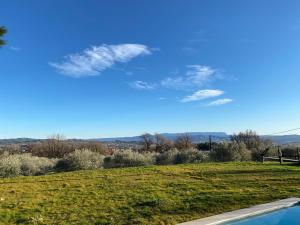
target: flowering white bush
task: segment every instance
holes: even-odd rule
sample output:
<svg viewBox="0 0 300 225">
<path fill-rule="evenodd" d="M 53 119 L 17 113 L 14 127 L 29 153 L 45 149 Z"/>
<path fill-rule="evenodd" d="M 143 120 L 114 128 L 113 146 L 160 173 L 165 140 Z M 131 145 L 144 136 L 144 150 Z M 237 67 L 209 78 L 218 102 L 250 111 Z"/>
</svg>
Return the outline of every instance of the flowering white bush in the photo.
<svg viewBox="0 0 300 225">
<path fill-rule="evenodd" d="M 62 160 L 65 161 L 61 164 L 64 164 L 64 170 L 74 170 L 93 169 L 102 168 L 103 164 L 104 156 L 98 152 L 94 152 L 88 149 L 83 149 L 79 150 L 75 150 L 72 154 L 71 152 L 65 159 Z"/>
<path fill-rule="evenodd" d="M 147 153 L 143 154 L 130 150 L 126 150 L 122 151 L 116 151 L 113 155 L 109 156 L 107 156 L 104 160 L 104 167 L 107 168 L 125 167 L 144 166 L 154 164 L 154 154 L 150 153 Z"/>
<path fill-rule="evenodd" d="M 57 160 L 55 159 L 50 159 L 43 157 L 39 157 L 33 156 L 30 154 L 16 154 L 10 155 L 6 153 L 0 156 L 0 177 L 9 177 L 21 175 L 27 176 L 32 175 L 39 175 L 47 173 L 53 170 L 56 164 Z"/>
</svg>

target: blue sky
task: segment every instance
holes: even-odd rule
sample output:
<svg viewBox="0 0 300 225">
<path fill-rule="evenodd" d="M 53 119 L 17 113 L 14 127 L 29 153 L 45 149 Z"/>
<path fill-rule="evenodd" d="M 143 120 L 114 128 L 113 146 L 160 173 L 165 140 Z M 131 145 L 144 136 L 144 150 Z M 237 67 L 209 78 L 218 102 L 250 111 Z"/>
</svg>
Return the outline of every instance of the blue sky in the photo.
<svg viewBox="0 0 300 225">
<path fill-rule="evenodd" d="M 291 1 L 267 0 L 242 1 L 236 0 L 191 0 L 187 1 L 171 0 L 162 1 L 156 0 L 103 1 L 37 0 L 23 1 L 5 0 L 1 2 L 0 25 L 6 26 L 9 32 L 6 36 L 7 45 L 0 50 L 0 138 L 23 137 L 31 137 L 44 138 L 54 133 L 59 133 L 69 137 L 85 138 L 136 135 L 146 132 L 224 131 L 229 133 L 250 129 L 266 134 L 300 126 L 300 87 L 300 4 L 298 0 Z"/>
</svg>

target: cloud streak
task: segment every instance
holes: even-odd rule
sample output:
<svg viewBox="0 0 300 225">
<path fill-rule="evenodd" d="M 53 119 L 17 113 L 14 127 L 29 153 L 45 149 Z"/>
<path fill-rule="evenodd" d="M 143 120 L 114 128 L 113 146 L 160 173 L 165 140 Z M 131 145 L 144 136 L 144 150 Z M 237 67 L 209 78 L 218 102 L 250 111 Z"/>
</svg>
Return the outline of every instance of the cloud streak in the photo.
<svg viewBox="0 0 300 225">
<path fill-rule="evenodd" d="M 209 89 L 205 90 L 200 90 L 195 92 L 191 95 L 187 96 L 182 99 L 181 100 L 182 103 L 197 101 L 205 99 L 219 96 L 224 94 L 224 91 L 216 89 Z"/>
<path fill-rule="evenodd" d="M 211 102 L 206 105 L 209 106 L 217 106 L 227 104 L 232 102 L 233 100 L 234 99 L 225 98 L 223 99 L 219 99 Z"/>
<path fill-rule="evenodd" d="M 198 53 L 198 50 L 196 48 L 192 47 L 185 46 L 187 47 L 183 47 L 182 50 L 185 55 L 190 56 L 194 55 Z"/>
<path fill-rule="evenodd" d="M 101 74 L 101 72 L 112 67 L 117 63 L 125 63 L 137 57 L 152 54 L 152 50 L 145 45 L 137 44 L 130 44 L 108 45 L 104 44 L 99 46 L 93 46 L 90 48 L 84 50 L 83 52 L 79 53 L 72 54 L 65 56 L 63 62 L 50 62 L 49 64 L 56 69 L 59 73 L 73 77 L 77 78 L 89 76 L 96 76 Z"/>
<path fill-rule="evenodd" d="M 15 51 L 20 51 L 22 49 L 20 47 L 14 46 L 10 46 L 10 50 Z"/>
<path fill-rule="evenodd" d="M 184 75 L 180 76 L 167 77 L 161 80 L 156 82 L 154 86 L 156 87 L 160 87 L 179 90 L 185 89 L 183 90 L 194 88 L 198 88 L 206 85 L 210 82 L 215 79 L 221 79 L 221 77 L 219 71 L 213 68 L 208 66 L 198 65 L 187 65 L 187 70 Z"/>
<path fill-rule="evenodd" d="M 172 77 L 168 77 L 164 79 L 160 82 L 161 86 L 168 88 L 177 89 L 182 89 L 192 87 L 200 87 L 205 85 L 209 82 L 214 78 L 217 78 L 217 70 L 212 68 L 208 66 L 198 65 L 188 65 L 187 68 L 186 74 L 183 76 Z"/>
<path fill-rule="evenodd" d="M 155 88 L 155 84 L 150 84 L 146 82 L 142 81 L 136 81 L 131 83 L 130 82 L 130 86 L 136 89 L 143 90 L 150 90 Z"/>
</svg>

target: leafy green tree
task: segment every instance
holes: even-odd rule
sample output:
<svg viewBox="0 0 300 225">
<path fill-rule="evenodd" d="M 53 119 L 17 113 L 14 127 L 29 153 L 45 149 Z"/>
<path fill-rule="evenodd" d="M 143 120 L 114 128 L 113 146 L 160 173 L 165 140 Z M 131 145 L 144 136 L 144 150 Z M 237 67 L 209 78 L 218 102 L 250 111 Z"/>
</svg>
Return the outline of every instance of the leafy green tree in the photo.
<svg viewBox="0 0 300 225">
<path fill-rule="evenodd" d="M 7 31 L 5 27 L 1 26 L 0 27 L 0 47 L 4 45 L 5 43 L 5 42 L 2 38 L 6 33 Z"/>
</svg>

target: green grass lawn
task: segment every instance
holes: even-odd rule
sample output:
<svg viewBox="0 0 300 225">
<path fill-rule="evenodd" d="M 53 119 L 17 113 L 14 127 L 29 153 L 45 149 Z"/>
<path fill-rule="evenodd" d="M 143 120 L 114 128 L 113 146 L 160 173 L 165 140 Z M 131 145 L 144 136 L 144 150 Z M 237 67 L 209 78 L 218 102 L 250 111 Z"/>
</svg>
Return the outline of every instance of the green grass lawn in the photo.
<svg viewBox="0 0 300 225">
<path fill-rule="evenodd" d="M 281 166 L 277 163 L 268 163 L 263 165 L 258 163 L 225 163 L 223 164 L 196 164 L 169 166 L 156 166 L 133 168 L 84 171 L 54 174 L 43 176 L 0 179 L 0 224 L 145 224 L 173 224 L 250 206 L 260 203 L 268 202 L 293 196 L 300 197 L 300 166 Z"/>
</svg>

